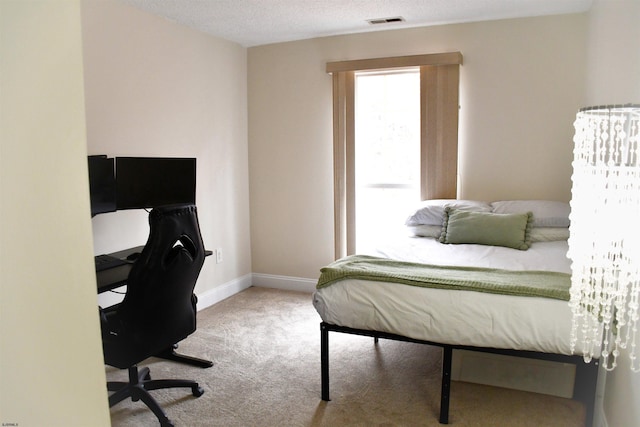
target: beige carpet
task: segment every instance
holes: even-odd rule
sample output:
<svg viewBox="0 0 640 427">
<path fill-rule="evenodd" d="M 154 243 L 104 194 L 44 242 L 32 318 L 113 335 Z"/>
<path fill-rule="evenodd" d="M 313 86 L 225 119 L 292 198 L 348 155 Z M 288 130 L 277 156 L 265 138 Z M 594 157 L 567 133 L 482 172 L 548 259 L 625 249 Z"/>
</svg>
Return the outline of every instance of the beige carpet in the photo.
<svg viewBox="0 0 640 427">
<path fill-rule="evenodd" d="M 320 319 L 312 305 L 310 294 L 260 288 L 251 288 L 198 313 L 198 331 L 180 344 L 179 352 L 213 360 L 215 364 L 212 368 L 202 369 L 152 358 L 139 365 L 150 367 L 152 378 L 185 378 L 198 380 L 206 393 L 195 399 L 188 389 L 157 390 L 152 392 L 176 426 L 438 426 L 441 350 L 431 346 L 382 340 L 376 346 L 371 338 L 330 333 L 331 402 L 320 400 Z M 450 426 L 556 426 L 561 427 L 584 426 L 584 411 L 582 405 L 574 400 L 460 382 L 452 382 Z M 159 423 L 143 403 L 127 400 L 111 408 L 112 426 L 155 426 Z M 108 379 L 126 379 L 126 372 L 107 367 Z"/>
</svg>

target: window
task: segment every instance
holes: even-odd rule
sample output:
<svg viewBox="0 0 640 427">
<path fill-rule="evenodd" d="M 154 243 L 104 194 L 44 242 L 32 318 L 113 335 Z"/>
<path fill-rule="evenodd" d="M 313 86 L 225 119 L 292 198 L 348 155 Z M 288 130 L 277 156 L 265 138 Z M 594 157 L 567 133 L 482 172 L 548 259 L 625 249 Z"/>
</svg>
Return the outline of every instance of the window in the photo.
<svg viewBox="0 0 640 427">
<path fill-rule="evenodd" d="M 389 233 L 397 233 L 410 209 L 420 198 L 420 68 L 412 68 L 379 72 L 364 72 L 355 74 L 355 146 L 354 154 L 355 182 L 355 251 L 361 252 L 374 245 Z"/>
<path fill-rule="evenodd" d="M 355 252 L 355 190 L 356 186 L 355 165 L 355 72 L 391 70 L 418 66 L 420 76 L 420 199 L 455 198 L 457 194 L 457 143 L 459 66 L 462 62 L 462 55 L 458 52 L 449 53 L 333 62 L 327 64 L 327 71 L 333 76 L 334 175 L 335 257 L 339 258 Z"/>
</svg>

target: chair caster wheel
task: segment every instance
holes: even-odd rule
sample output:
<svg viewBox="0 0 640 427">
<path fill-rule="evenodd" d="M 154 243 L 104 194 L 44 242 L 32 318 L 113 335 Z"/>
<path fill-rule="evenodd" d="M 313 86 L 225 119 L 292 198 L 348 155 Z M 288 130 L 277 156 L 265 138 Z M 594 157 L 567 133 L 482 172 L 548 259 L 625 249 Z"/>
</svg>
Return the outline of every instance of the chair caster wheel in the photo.
<svg viewBox="0 0 640 427">
<path fill-rule="evenodd" d="M 192 391 L 193 396 L 198 397 L 202 396 L 204 393 L 204 389 L 201 387 L 194 387 L 193 386 Z"/>
</svg>

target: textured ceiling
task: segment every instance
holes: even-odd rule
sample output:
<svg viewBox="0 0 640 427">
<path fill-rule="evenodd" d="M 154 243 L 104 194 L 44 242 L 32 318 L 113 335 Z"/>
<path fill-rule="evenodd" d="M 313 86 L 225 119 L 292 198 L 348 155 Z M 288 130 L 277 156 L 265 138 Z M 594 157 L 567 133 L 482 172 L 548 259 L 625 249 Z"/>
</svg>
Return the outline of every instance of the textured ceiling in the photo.
<svg viewBox="0 0 640 427">
<path fill-rule="evenodd" d="M 121 0 L 136 7 L 221 38 L 236 42 L 246 47 L 326 36 L 381 30 L 522 17 L 585 12 L 591 7 L 593 0 Z M 370 25 L 366 20 L 402 16 L 406 22 L 377 25 Z"/>
</svg>

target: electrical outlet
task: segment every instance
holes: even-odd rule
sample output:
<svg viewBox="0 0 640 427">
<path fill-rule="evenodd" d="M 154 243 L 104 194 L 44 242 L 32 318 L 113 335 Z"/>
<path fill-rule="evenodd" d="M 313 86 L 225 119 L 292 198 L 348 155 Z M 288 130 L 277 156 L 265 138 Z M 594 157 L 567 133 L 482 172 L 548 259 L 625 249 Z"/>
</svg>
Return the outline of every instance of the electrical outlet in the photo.
<svg viewBox="0 0 640 427">
<path fill-rule="evenodd" d="M 221 248 L 217 248 L 215 251 L 215 256 L 216 262 L 217 264 L 222 263 L 223 259 L 222 253 L 222 249 Z"/>
</svg>

